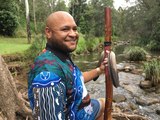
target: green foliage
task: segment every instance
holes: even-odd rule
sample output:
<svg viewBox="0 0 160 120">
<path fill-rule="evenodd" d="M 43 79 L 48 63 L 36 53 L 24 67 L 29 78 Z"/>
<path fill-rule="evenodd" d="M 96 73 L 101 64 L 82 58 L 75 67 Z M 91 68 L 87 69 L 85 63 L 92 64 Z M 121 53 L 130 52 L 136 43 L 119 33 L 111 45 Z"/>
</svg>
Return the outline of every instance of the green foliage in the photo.
<svg viewBox="0 0 160 120">
<path fill-rule="evenodd" d="M 83 34 L 88 33 L 88 29 L 89 31 L 87 24 L 87 23 L 84 18 L 83 15 L 80 19 L 80 25 L 79 23 L 80 28 L 80 32 Z"/>
<path fill-rule="evenodd" d="M 86 42 L 83 37 L 80 37 L 78 43 L 77 47 L 75 52 L 78 54 L 80 54 L 84 52 L 85 50 L 86 52 L 87 45 L 86 47 Z"/>
<path fill-rule="evenodd" d="M 156 84 L 160 83 L 160 61 L 156 59 L 154 59 L 148 62 L 145 62 L 144 65 L 144 71 L 146 75 L 146 79 L 148 80 L 152 80 L 151 81 L 153 85 L 158 85 Z"/>
<path fill-rule="evenodd" d="M 118 41 L 119 37 L 117 36 L 112 36 L 112 40 L 114 41 Z"/>
<path fill-rule="evenodd" d="M 36 34 L 40 34 L 44 32 L 45 21 L 48 15 L 53 12 L 59 9 L 60 10 L 66 10 L 66 5 L 65 7 L 64 1 L 60 1 L 60 0 L 56 2 L 55 0 L 41 0 L 37 2 L 38 1 L 33 2 L 33 0 L 29 0 L 29 8 L 30 24 L 31 35 L 35 34 L 35 26 L 34 21 L 36 24 Z M 18 17 L 18 27 L 15 32 L 15 36 L 18 37 L 25 37 L 27 36 L 26 32 L 26 20 L 25 13 L 26 15 L 25 5 L 25 1 L 21 0 L 13 0 L 16 1 L 17 7 L 16 5 L 17 11 L 13 13 L 15 14 L 16 13 Z M 35 20 L 34 17 L 34 13 L 33 8 L 34 6 L 35 13 Z M 6 0 L 8 1 L 14 1 L 12 0 Z M 10 3 L 12 2 L 8 2 Z M 1 7 L 1 3 L 0 5 Z M 33 4 L 34 2 L 34 5 Z"/>
<path fill-rule="evenodd" d="M 124 53 L 128 60 L 129 59 L 131 61 L 141 61 L 146 60 L 146 57 L 147 53 L 143 48 L 136 46 L 133 46 L 125 48 Z"/>
<path fill-rule="evenodd" d="M 26 38 L 27 34 L 25 29 L 20 26 L 16 29 L 15 34 L 14 36 L 20 38 Z M 25 26 L 25 28 L 26 28 L 26 27 Z"/>
<path fill-rule="evenodd" d="M 67 8 L 65 4 L 65 1 L 59 0 L 58 2 L 57 0 L 56 6 L 54 8 L 55 11 L 67 11 Z"/>
<path fill-rule="evenodd" d="M 80 22 L 80 18 L 84 15 L 84 12 L 86 8 L 87 3 L 85 2 L 88 0 L 80 0 L 76 1 L 78 0 L 74 1 L 76 0 L 71 0 L 70 7 L 69 5 L 69 10 L 70 14 L 74 17 L 76 23 L 79 27 Z"/>
<path fill-rule="evenodd" d="M 32 44 L 28 50 L 26 50 L 25 54 L 25 58 L 28 59 L 32 59 L 33 60 L 40 52 L 41 54 L 41 52 L 45 47 L 46 41 L 44 37 L 42 35 L 41 39 L 40 37 L 36 37 Z"/>
<path fill-rule="evenodd" d="M 2 0 L 0 2 L 0 10 L 3 11 L 4 10 L 5 11 L 9 11 L 13 13 L 15 14 L 13 15 L 17 15 L 17 6 L 18 8 L 16 1 L 12 0 L 4 0 L 6 1 Z"/>
<path fill-rule="evenodd" d="M 94 38 L 86 40 L 87 49 L 89 52 L 93 52 L 98 45 L 99 45 L 99 39 L 97 38 Z"/>
<path fill-rule="evenodd" d="M 91 32 L 94 30 L 92 29 L 94 25 L 93 22 L 94 24 L 94 19 L 91 17 L 93 16 L 91 11 L 90 11 L 87 9 L 85 9 L 83 15 L 82 17 L 81 15 L 79 22 L 80 32 L 85 35 L 87 35 L 94 32 Z"/>
<path fill-rule="evenodd" d="M 75 52 L 78 54 L 80 54 L 86 52 L 93 52 L 99 44 L 101 42 L 101 38 L 98 38 L 92 37 L 92 39 L 88 38 L 90 39 L 87 39 L 83 37 L 82 38 L 82 34 L 79 40 L 77 48 Z"/>
<path fill-rule="evenodd" d="M 99 37 L 103 36 L 104 34 L 104 7 L 106 7 L 107 6 L 112 8 L 113 6 L 113 0 L 96 0 L 88 1 L 87 3 L 87 0 L 77 0 L 79 1 L 72 0 L 70 5 L 70 9 L 69 10 L 71 14 L 72 14 L 75 19 L 77 24 L 80 28 L 80 32 L 85 35 L 92 34 L 92 36 Z M 92 39 L 91 37 L 90 39 Z"/>
<path fill-rule="evenodd" d="M 115 32 L 119 34 L 118 35 L 124 36 L 124 34 L 127 34 L 128 38 L 132 38 L 135 42 L 144 46 L 144 45 L 148 45 L 150 48 L 151 49 L 156 48 L 156 50 L 158 46 L 156 44 L 160 43 L 158 42 L 160 38 L 160 15 L 159 13 L 160 9 L 159 4 L 160 6 L 160 1 L 156 0 L 151 0 L 153 1 L 147 0 L 137 0 L 137 4 L 127 9 L 121 9 L 117 12 L 119 12 L 118 16 L 116 13 L 116 15 L 118 19 L 116 27 L 118 27 L 118 33 L 117 31 Z M 150 41 L 154 40 L 154 43 Z M 123 32 L 120 32 L 121 31 Z M 155 45 L 157 46 L 154 46 Z"/>
<path fill-rule="evenodd" d="M 152 51 L 156 51 L 160 50 L 160 42 L 158 41 L 152 40 L 152 42 L 151 40 L 149 44 L 147 44 L 147 48 Z"/>
<path fill-rule="evenodd" d="M 18 6 L 16 2 L 17 1 L 11 0 L 7 0 L 3 1 L 1 0 L 0 3 L 0 33 L 1 35 L 12 36 L 14 34 L 15 30 L 17 27 L 18 23 L 17 19 L 18 11 L 17 13 L 18 7 Z"/>
<path fill-rule="evenodd" d="M 14 14 L 8 11 L 3 11 L 5 10 L 1 11 L 0 12 L 0 34 L 3 35 L 12 36 L 13 35 L 15 30 L 17 27 L 18 23 L 16 17 L 17 16 L 12 15 Z"/>
<path fill-rule="evenodd" d="M 25 38 L 27 37 L 26 26 L 26 19 L 24 15 L 23 17 L 19 18 L 18 16 L 18 26 L 16 30 L 15 31 L 15 37 L 17 37 L 20 38 L 18 37 Z"/>
<path fill-rule="evenodd" d="M 88 24 L 90 25 L 88 25 L 90 28 L 90 30 L 93 35 L 93 36 L 98 37 L 100 37 L 104 35 L 104 26 L 105 28 L 104 22 L 105 24 L 104 19 L 104 8 L 107 6 L 111 8 L 113 7 L 113 0 L 93 0 L 89 2 L 88 5 L 89 7 L 87 8 L 89 8 L 87 12 L 88 14 L 88 16 L 86 16 L 86 20 L 88 20 Z"/>
</svg>

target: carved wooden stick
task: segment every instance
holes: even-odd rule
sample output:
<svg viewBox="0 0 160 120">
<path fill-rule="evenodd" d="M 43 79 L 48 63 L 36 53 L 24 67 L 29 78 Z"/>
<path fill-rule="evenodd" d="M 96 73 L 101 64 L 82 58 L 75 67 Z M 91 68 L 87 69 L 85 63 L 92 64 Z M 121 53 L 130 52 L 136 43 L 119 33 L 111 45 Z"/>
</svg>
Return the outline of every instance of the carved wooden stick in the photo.
<svg viewBox="0 0 160 120">
<path fill-rule="evenodd" d="M 112 110 L 112 106 L 113 90 L 112 81 L 110 76 L 109 74 L 109 70 L 108 66 L 106 66 L 105 71 L 105 80 L 106 86 L 105 84 L 106 90 L 105 104 L 104 119 L 105 120 L 112 120 L 112 116 L 111 114 Z M 111 9 L 107 7 L 105 9 L 105 36 L 104 49 L 105 57 L 108 57 L 109 55 L 109 53 L 111 49 L 111 32 L 112 28 L 111 23 Z"/>
</svg>

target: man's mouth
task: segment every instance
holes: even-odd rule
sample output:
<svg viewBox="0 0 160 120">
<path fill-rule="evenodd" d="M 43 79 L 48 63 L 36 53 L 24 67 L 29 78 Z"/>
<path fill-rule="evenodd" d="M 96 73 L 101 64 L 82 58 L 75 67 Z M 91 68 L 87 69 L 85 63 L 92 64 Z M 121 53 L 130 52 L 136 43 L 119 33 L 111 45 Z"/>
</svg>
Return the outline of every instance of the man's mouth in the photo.
<svg viewBox="0 0 160 120">
<path fill-rule="evenodd" d="M 78 40 L 74 39 L 72 40 L 64 40 L 67 42 L 76 42 Z"/>
</svg>

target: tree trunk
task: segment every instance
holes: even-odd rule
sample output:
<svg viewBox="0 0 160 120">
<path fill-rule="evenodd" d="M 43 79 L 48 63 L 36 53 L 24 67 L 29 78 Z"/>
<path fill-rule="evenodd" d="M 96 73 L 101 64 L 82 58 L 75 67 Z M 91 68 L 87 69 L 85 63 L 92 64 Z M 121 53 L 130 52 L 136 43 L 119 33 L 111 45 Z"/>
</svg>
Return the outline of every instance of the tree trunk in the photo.
<svg viewBox="0 0 160 120">
<path fill-rule="evenodd" d="M 27 33 L 27 37 L 29 45 L 31 42 L 31 37 L 30 26 L 30 22 L 29 11 L 29 7 L 28 0 L 25 0 L 26 14 L 26 21 Z"/>
<path fill-rule="evenodd" d="M 35 32 L 37 35 L 37 26 L 36 19 L 35 6 L 35 0 L 33 0 L 33 10 L 34 22 L 34 26 Z"/>
<path fill-rule="evenodd" d="M 22 113 L 23 110 L 23 116 L 31 116 L 31 111 L 26 105 L 29 103 L 25 100 L 24 100 L 21 93 L 18 93 L 14 80 L 14 79 L 11 74 L 6 63 L 5 63 L 3 58 L 0 55 L 0 114 L 1 112 L 0 117 L 1 119 L 3 115 L 3 119 L 12 120 L 16 120 L 16 112 L 21 113 Z"/>
<path fill-rule="evenodd" d="M 13 87 L 9 80 L 10 78 L 11 80 L 10 75 L 10 73 L 9 73 L 5 63 L 4 62 L 4 61 L 2 57 L 0 57 L 0 107 L 2 111 L 2 114 L 9 120 L 15 120 L 15 114 L 16 108 L 15 110 L 16 106 L 15 96 L 14 94 Z"/>
</svg>

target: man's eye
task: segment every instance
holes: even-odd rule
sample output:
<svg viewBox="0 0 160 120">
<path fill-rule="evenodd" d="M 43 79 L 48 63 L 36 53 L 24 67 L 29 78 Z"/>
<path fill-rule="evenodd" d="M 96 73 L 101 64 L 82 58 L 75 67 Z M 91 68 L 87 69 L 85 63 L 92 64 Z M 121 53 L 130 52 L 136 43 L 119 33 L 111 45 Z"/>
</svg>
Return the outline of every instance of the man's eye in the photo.
<svg viewBox="0 0 160 120">
<path fill-rule="evenodd" d="M 74 31 L 77 31 L 77 28 L 73 28 Z"/>
<path fill-rule="evenodd" d="M 77 31 L 77 28 L 73 28 L 67 27 L 66 28 L 62 28 L 61 31 L 67 32 L 71 30 L 76 31 Z"/>
<path fill-rule="evenodd" d="M 62 31 L 68 31 L 70 29 L 66 28 L 63 28 Z"/>
</svg>

